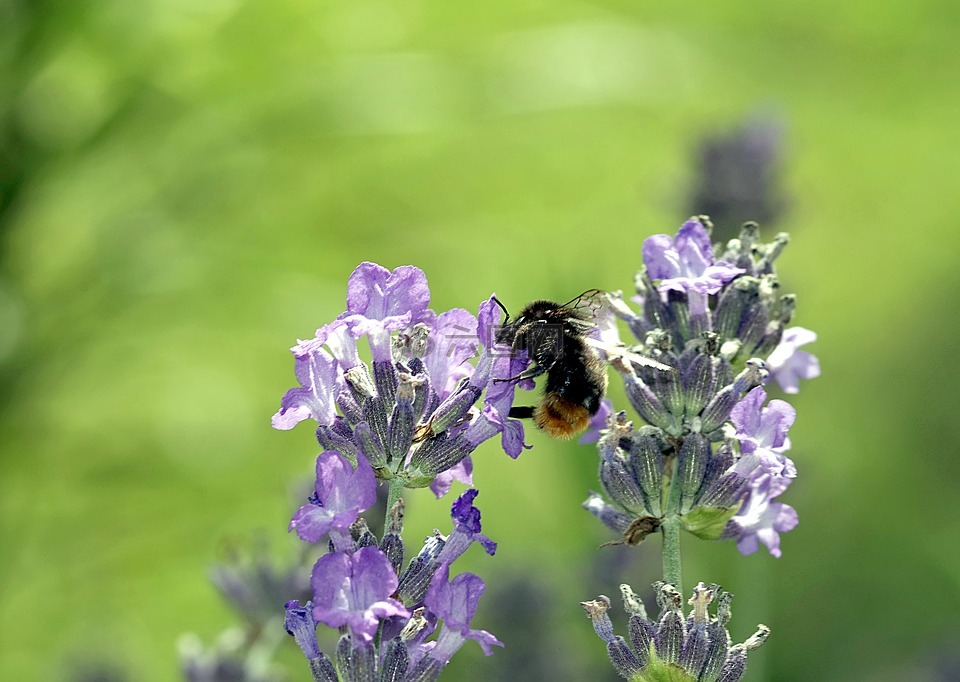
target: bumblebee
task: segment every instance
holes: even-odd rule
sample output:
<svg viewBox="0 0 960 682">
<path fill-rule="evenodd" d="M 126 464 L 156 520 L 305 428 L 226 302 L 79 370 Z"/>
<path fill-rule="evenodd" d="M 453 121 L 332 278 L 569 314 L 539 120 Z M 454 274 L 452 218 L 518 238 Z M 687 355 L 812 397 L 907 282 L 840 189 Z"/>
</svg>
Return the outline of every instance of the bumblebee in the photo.
<svg viewBox="0 0 960 682">
<path fill-rule="evenodd" d="M 590 308 L 603 292 L 591 289 L 566 304 L 545 300 L 537 300 L 524 307 L 516 319 L 512 321 L 505 307 L 497 300 L 506 317 L 497 335 L 497 342 L 511 345 L 514 350 L 527 352 L 533 365 L 517 376 L 494 381 L 519 381 L 547 374 L 546 381 L 541 399 L 536 406 L 515 406 L 508 415 L 513 418 L 532 418 L 536 426 L 555 438 L 570 439 L 586 429 L 590 420 L 599 410 L 608 385 L 606 366 L 595 348 L 588 343 L 587 336 L 595 326 Z"/>
</svg>

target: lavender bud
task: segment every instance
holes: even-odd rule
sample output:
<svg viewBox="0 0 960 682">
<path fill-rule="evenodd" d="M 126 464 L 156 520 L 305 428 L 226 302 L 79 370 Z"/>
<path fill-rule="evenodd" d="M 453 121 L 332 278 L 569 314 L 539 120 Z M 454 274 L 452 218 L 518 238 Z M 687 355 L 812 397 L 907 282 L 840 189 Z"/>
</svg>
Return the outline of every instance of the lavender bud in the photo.
<svg viewBox="0 0 960 682">
<path fill-rule="evenodd" d="M 709 401 L 713 393 L 714 383 L 713 358 L 705 353 L 700 353 L 692 361 L 683 374 L 684 406 L 684 414 L 689 418 L 700 414 Z"/>
<path fill-rule="evenodd" d="M 461 389 L 451 394 L 438 408 L 429 419 L 430 433 L 435 436 L 444 432 L 463 421 L 471 408 L 476 402 L 480 395 L 481 391 L 473 386 L 463 385 Z"/>
<path fill-rule="evenodd" d="M 727 660 L 725 661 L 715 682 L 738 682 L 742 677 L 746 668 L 746 655 L 742 645 L 735 645 L 729 652 Z"/>
<path fill-rule="evenodd" d="M 629 680 L 642 671 L 643 664 L 629 647 L 621 636 L 617 636 L 611 641 L 607 643 L 607 651 L 614 668 L 622 677 Z"/>
<path fill-rule="evenodd" d="M 376 653 L 372 644 L 366 643 L 362 643 L 353 649 L 351 659 L 349 682 L 377 682 L 377 668 Z"/>
<path fill-rule="evenodd" d="M 404 682 L 432 682 L 439 678 L 445 663 L 428 655 L 423 657 L 411 673 L 406 677 Z"/>
<path fill-rule="evenodd" d="M 395 401 L 398 382 L 398 375 L 393 362 L 375 362 L 373 364 L 373 372 L 377 395 L 382 398 L 385 404 L 391 404 Z"/>
<path fill-rule="evenodd" d="M 364 420 L 368 423 L 371 430 L 380 444 L 388 444 L 388 415 L 386 410 L 387 404 L 383 398 L 379 397 L 370 397 L 365 399 L 363 406 Z M 391 461 L 388 452 L 387 462 Z"/>
<path fill-rule="evenodd" d="M 655 426 L 666 429 L 672 426 L 673 421 L 658 398 L 642 380 L 632 373 L 624 375 L 624 379 L 627 396 L 631 404 L 644 420 Z"/>
<path fill-rule="evenodd" d="M 754 277 L 742 276 L 737 278 L 728 286 L 720 294 L 714 318 L 714 329 L 724 339 L 729 339 L 736 336 L 741 326 L 745 310 L 759 300 L 760 279 Z"/>
<path fill-rule="evenodd" d="M 701 432 L 707 434 L 719 428 L 728 419 L 733 408 L 746 392 L 762 383 L 767 374 L 762 362 L 756 358 L 747 361 L 745 369 L 736 377 L 732 383 L 720 390 L 703 411 L 701 422 Z"/>
<path fill-rule="evenodd" d="M 609 598 L 604 595 L 599 595 L 595 600 L 587 601 L 580 603 L 587 615 L 591 618 L 595 632 L 601 639 L 609 644 L 614 638 L 612 622 L 607 614 L 611 604 Z"/>
<path fill-rule="evenodd" d="M 350 391 L 345 390 L 340 392 L 336 400 L 337 405 L 340 409 L 349 424 L 355 424 L 362 419 L 362 411 L 359 405 Z"/>
<path fill-rule="evenodd" d="M 591 492 L 587 500 L 582 504 L 583 508 L 589 511 L 605 525 L 619 534 L 624 534 L 630 526 L 633 520 L 630 516 L 613 507 L 605 502 L 601 496 L 593 492 Z"/>
<path fill-rule="evenodd" d="M 409 663 L 409 658 L 406 643 L 398 636 L 386 643 L 383 658 L 383 662 L 380 674 L 379 682 L 400 682 L 404 679 Z"/>
<path fill-rule="evenodd" d="M 715 682 L 727 658 L 729 647 L 729 636 L 723 624 L 718 621 L 714 621 L 707 626 L 709 644 L 700 679 L 706 682 Z"/>
<path fill-rule="evenodd" d="M 644 500 L 644 505 L 654 517 L 662 514 L 661 504 L 662 486 L 664 463 L 660 447 L 656 439 L 649 435 L 635 432 L 629 442 L 629 465 L 633 479 L 639 484 Z"/>
<path fill-rule="evenodd" d="M 386 454 L 380 442 L 366 421 L 362 421 L 356 425 L 354 432 L 354 438 L 357 445 L 364 454 L 371 465 L 375 469 L 382 469 L 388 465 Z"/>
<path fill-rule="evenodd" d="M 645 617 L 640 615 L 634 615 L 629 618 L 628 624 L 630 640 L 638 659 L 643 667 L 646 665 L 649 659 L 651 651 L 651 646 L 655 639 L 656 629 L 653 623 Z"/>
<path fill-rule="evenodd" d="M 680 596 L 676 589 L 670 584 L 660 584 L 658 600 L 661 604 L 662 612 L 657 626 L 656 643 L 656 652 L 659 658 L 669 663 L 678 663 L 683 643 L 685 632 L 685 624 L 680 612 L 681 600 Z"/>
<path fill-rule="evenodd" d="M 686 436 L 680 448 L 678 459 L 678 470 L 677 477 L 681 490 L 681 513 L 685 513 L 692 508 L 696 495 L 701 487 L 711 452 L 710 446 L 706 438 L 702 434 L 692 433 Z"/>
<path fill-rule="evenodd" d="M 656 371 L 654 379 L 655 393 L 667 410 L 678 418 L 683 416 L 684 408 L 684 398 L 679 371 Z M 676 368 L 679 364 L 678 360 L 673 356 L 672 363 L 667 357 L 660 360 L 664 363 Z"/>
<path fill-rule="evenodd" d="M 388 461 L 404 460 L 411 444 L 415 426 L 415 421 L 412 402 L 405 401 L 398 401 L 394 408 L 389 422 L 387 443 Z M 410 397 L 412 399 L 412 389 Z"/>
<path fill-rule="evenodd" d="M 601 460 L 599 474 L 601 485 L 610 498 L 626 510 L 636 515 L 641 516 L 648 514 L 644 497 L 636 481 L 627 470 L 626 463 L 621 455 L 615 453 L 610 457 Z"/>
<path fill-rule="evenodd" d="M 351 667 L 352 650 L 350 634 L 343 634 L 338 641 L 335 654 L 336 662 L 336 667 L 341 679 L 349 679 Z"/>
</svg>

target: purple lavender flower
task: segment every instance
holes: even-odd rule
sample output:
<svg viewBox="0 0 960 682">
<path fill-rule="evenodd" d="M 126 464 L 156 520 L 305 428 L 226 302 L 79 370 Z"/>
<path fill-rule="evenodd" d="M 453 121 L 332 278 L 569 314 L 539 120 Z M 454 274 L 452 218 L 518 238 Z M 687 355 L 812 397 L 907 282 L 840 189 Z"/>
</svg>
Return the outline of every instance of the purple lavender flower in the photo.
<svg viewBox="0 0 960 682">
<path fill-rule="evenodd" d="M 690 302 L 691 314 L 703 314 L 706 309 L 707 295 L 718 293 L 723 285 L 745 271 L 724 261 L 714 262 L 713 252 L 708 233 L 700 221 L 693 219 L 684 223 L 674 239 L 664 234 L 651 236 L 645 240 L 643 247 L 643 260 L 650 278 L 659 281 L 658 289 L 665 300 L 669 290 L 686 293 Z"/>
<path fill-rule="evenodd" d="M 471 629 L 471 622 L 475 614 L 479 600 L 485 589 L 484 581 L 474 574 L 464 573 L 457 576 L 448 583 L 449 567 L 445 565 L 438 570 L 431 583 L 425 602 L 426 607 L 444 623 L 435 648 L 429 652 L 428 656 L 445 664 L 467 639 L 472 639 L 480 645 L 486 655 L 492 655 L 492 646 L 504 646 L 495 636 L 484 630 Z"/>
<path fill-rule="evenodd" d="M 798 524 L 798 515 L 790 505 L 772 501 L 788 487 L 792 479 L 763 473 L 754 476 L 751 480 L 748 494 L 737 514 L 729 521 L 724 533 L 724 538 L 736 538 L 738 550 L 745 556 L 756 552 L 761 542 L 767 547 L 771 555 L 779 558 L 781 554 L 779 533 L 790 531 Z"/>
<path fill-rule="evenodd" d="M 301 507 L 294 515 L 290 523 L 289 530 L 295 530 L 300 538 L 309 542 L 317 542 L 324 534 L 334 531 L 345 532 L 357 519 L 361 512 L 373 506 L 376 500 L 376 483 L 372 468 L 363 455 L 358 455 L 356 470 L 339 452 L 327 451 L 317 456 L 315 491 L 308 504 Z"/>
<path fill-rule="evenodd" d="M 292 349 L 296 358 L 296 375 L 301 387 L 289 389 L 281 399 L 281 409 L 272 417 L 272 427 L 287 431 L 304 419 L 311 418 L 324 425 L 332 424 L 336 413 L 335 399 L 343 384 L 342 370 L 332 356 L 322 348 L 297 346 Z"/>
<path fill-rule="evenodd" d="M 380 620 L 396 616 L 410 617 L 410 613 L 401 603 L 390 597 L 397 588 L 398 580 L 387 557 L 377 547 L 364 547 L 349 555 L 342 553 L 327 554 L 319 559 L 314 567 L 311 580 L 314 592 L 314 619 L 331 627 L 348 626 L 355 641 L 370 642 L 376 633 Z"/>
<path fill-rule="evenodd" d="M 790 448 L 788 431 L 795 421 L 797 411 L 783 400 L 771 400 L 768 406 L 762 407 L 768 395 L 762 387 L 755 387 L 731 411 L 730 420 L 736 428 L 734 437 L 739 441 L 742 454 L 756 456 L 765 472 L 777 476 L 794 477 L 796 473 L 792 462 L 782 454 Z"/>
<path fill-rule="evenodd" d="M 473 542 L 479 542 L 488 555 L 493 556 L 497 548 L 497 544 L 481 533 L 481 514 L 479 509 L 473 505 L 473 501 L 480 492 L 474 488 L 465 491 L 453 504 L 451 510 L 451 516 L 454 522 L 454 530 L 447 539 L 445 545 L 438 558 L 439 563 L 449 565 L 465 552 Z"/>
<path fill-rule="evenodd" d="M 816 333 L 801 327 L 793 327 L 785 330 L 780 342 L 771 353 L 767 360 L 767 367 L 773 377 L 779 384 L 784 392 L 790 394 L 799 393 L 799 379 L 811 379 L 820 376 L 819 361 L 817 357 L 805 351 L 797 350 L 801 347 L 813 342 L 817 339 Z"/>
</svg>

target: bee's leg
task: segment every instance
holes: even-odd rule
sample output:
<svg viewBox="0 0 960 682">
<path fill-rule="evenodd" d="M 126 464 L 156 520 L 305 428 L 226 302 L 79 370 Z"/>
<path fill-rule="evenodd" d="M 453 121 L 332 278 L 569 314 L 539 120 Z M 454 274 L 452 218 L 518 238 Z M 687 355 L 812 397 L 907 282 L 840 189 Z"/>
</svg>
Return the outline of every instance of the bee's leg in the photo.
<svg viewBox="0 0 960 682">
<path fill-rule="evenodd" d="M 493 383 L 512 382 L 517 382 L 537 377 L 547 372 L 549 368 L 538 364 L 536 364 L 517 375 L 509 378 L 494 378 Z"/>
</svg>

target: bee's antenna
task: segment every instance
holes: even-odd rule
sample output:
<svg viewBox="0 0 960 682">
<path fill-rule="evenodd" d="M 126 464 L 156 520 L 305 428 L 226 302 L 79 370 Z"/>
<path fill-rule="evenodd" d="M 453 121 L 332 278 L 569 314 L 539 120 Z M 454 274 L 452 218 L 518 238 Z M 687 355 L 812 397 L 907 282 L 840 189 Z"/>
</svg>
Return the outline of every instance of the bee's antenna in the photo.
<svg viewBox="0 0 960 682">
<path fill-rule="evenodd" d="M 498 306 L 503 312 L 505 316 L 504 320 L 502 324 L 505 325 L 507 324 L 510 318 L 510 314 L 504 305 L 499 300 L 496 296 L 491 296 L 492 299 Z"/>
</svg>

